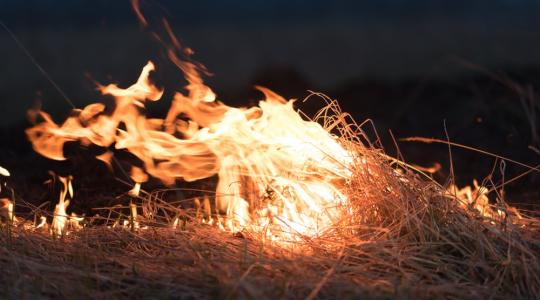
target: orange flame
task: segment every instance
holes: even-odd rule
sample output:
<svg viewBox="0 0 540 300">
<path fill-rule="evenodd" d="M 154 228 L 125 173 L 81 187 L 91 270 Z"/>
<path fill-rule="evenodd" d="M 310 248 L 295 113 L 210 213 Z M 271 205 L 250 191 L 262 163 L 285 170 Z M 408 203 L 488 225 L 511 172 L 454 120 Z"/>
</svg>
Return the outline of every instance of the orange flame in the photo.
<svg viewBox="0 0 540 300">
<path fill-rule="evenodd" d="M 14 220 L 15 222 L 15 217 L 13 211 L 13 203 L 10 199 L 6 198 L 1 198 L 0 201 L 0 218 L 4 221 L 12 223 Z"/>
<path fill-rule="evenodd" d="M 288 101 L 266 88 L 257 87 L 265 96 L 258 106 L 250 108 L 233 108 L 215 100 L 216 96 L 200 77 L 200 65 L 180 60 L 171 49 L 168 56 L 186 75 L 188 94 L 176 93 L 165 119 L 147 119 L 142 112 L 146 101 L 158 101 L 164 93 L 150 81 L 149 75 L 156 68 L 152 62 L 147 62 L 136 83 L 125 89 L 113 84 L 98 87 L 103 94 L 112 95 L 117 101 L 112 113 L 106 113 L 105 104 L 95 103 L 76 111 L 61 125 L 56 124 L 49 115 L 41 111 L 35 112 L 44 120 L 25 132 L 37 152 L 51 159 L 64 160 L 63 147 L 67 141 L 78 141 L 82 143 L 127 150 L 143 162 L 145 172 L 169 185 L 179 178 L 191 181 L 218 175 L 215 203 L 216 210 L 227 217 L 216 221 L 230 231 L 247 230 L 264 233 L 273 238 L 285 239 L 300 235 L 314 237 L 329 229 L 340 216 L 347 198 L 340 190 L 350 174 L 349 167 L 353 159 L 352 154 L 318 123 L 304 119 L 293 109 L 293 101 Z M 65 215 L 64 193 L 57 208 L 56 217 L 53 227 L 57 231 L 62 231 Z M 138 195 L 141 183 L 147 179 L 141 169 L 134 168 L 131 173 L 136 184 L 131 192 Z M 110 165 L 111 152 L 96 157 Z M 211 212 L 206 199 L 204 205 L 206 219 Z M 187 117 L 189 121 L 182 120 L 179 116 Z"/>
<path fill-rule="evenodd" d="M 59 200 L 58 204 L 55 206 L 53 218 L 50 228 L 51 233 L 56 236 L 62 236 L 69 233 L 67 231 L 68 228 L 77 229 L 81 228 L 80 222 L 84 220 L 80 217 L 73 213 L 70 215 L 67 214 L 66 209 L 70 204 L 70 200 L 66 199 L 68 195 L 72 199 L 74 194 L 72 183 L 71 184 L 72 178 L 70 177 L 63 177 L 59 176 L 58 178 L 62 184 L 62 188 L 60 193 Z M 36 228 L 40 228 L 45 225 L 46 219 L 42 217 L 40 224 L 37 225 Z"/>
<path fill-rule="evenodd" d="M 460 189 L 456 185 L 452 184 L 447 188 L 446 195 L 456 198 L 463 209 L 469 207 L 478 211 L 483 216 L 490 219 L 504 218 L 506 216 L 506 212 L 490 204 L 488 196 L 489 190 L 487 187 L 479 185 L 477 180 L 473 180 L 473 186 L 466 186 Z M 520 217 L 519 212 L 513 210 L 515 216 Z M 504 204 L 504 210 L 511 209 Z"/>
</svg>

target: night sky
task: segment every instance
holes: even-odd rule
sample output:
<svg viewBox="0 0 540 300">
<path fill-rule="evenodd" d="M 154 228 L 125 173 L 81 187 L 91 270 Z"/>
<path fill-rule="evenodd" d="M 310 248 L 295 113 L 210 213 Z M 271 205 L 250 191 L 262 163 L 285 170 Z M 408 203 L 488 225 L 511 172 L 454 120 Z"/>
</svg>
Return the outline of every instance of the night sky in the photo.
<svg viewBox="0 0 540 300">
<path fill-rule="evenodd" d="M 451 138 L 528 161 L 534 160 L 528 146 L 537 143 L 532 138 L 529 120 L 516 94 L 487 73 L 516 74 L 520 84 L 536 88 L 540 81 L 540 1 L 526 0 L 466 0 L 295 1 L 157 1 L 141 0 L 141 9 L 152 26 L 145 29 L 140 26 L 128 0 L 109 1 L 103 0 L 84 1 L 0 0 L 0 19 L 13 33 L 44 71 L 44 75 L 4 29 L 0 27 L 0 55 L 3 59 L 0 71 L 0 132 L 3 137 L 17 139 L 24 145 L 24 128 L 28 128 L 25 112 L 37 102 L 59 122 L 66 117 L 72 108 L 46 77 L 50 77 L 77 108 L 104 98 L 96 91 L 96 81 L 104 84 L 113 82 L 125 87 L 133 83 L 146 62 L 150 59 L 157 64 L 156 80 L 166 91 L 162 100 L 149 109 L 149 113 L 157 112 L 163 115 L 174 92 L 182 89 L 185 84 L 182 75 L 166 57 L 163 47 L 151 37 L 150 31 L 164 32 L 159 20 L 166 17 L 182 43 L 195 51 L 194 59 L 203 63 L 213 74 L 207 81 L 224 103 L 234 105 L 252 105 L 261 96 L 252 90 L 255 84 L 269 87 L 288 98 L 304 98 L 310 90 L 323 92 L 334 98 L 359 121 L 372 117 L 383 135 L 391 128 L 397 136 L 416 135 L 442 137 L 443 121 L 447 122 Z M 412 157 L 421 156 L 413 150 Z"/>
<path fill-rule="evenodd" d="M 310 89 L 326 92 L 352 81 L 366 79 L 397 81 L 413 78 L 431 78 L 450 77 L 467 70 L 457 61 L 462 60 L 490 68 L 506 68 L 535 67 L 540 65 L 540 1 L 493 0 L 489 1 L 408 1 L 181 1 L 141 1 L 142 9 L 150 20 L 168 19 L 182 42 L 195 50 L 195 58 L 205 64 L 215 75 L 209 82 L 224 93 L 250 88 L 254 80 L 266 71 L 289 70 Z M 156 59 L 158 46 L 139 26 L 128 1 L 6 1 L 1 2 L 0 18 L 16 35 L 45 70 L 77 105 L 88 103 L 95 95 L 92 80 L 102 82 L 115 81 L 128 85 L 148 59 Z M 0 55 L 4 58 L 0 81 L 2 124 L 7 125 L 23 119 L 27 108 L 38 98 L 46 108 L 62 110 L 58 94 L 2 28 L 0 32 Z M 284 95 L 290 99 L 305 95 Z"/>
</svg>

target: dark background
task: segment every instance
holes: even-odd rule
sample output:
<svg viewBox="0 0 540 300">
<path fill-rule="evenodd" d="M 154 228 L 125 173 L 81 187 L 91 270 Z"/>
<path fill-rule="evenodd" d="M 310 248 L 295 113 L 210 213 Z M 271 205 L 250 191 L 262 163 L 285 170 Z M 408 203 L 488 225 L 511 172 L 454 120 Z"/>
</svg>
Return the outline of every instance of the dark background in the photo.
<svg viewBox="0 0 540 300">
<path fill-rule="evenodd" d="M 267 86 L 288 98 L 304 98 L 309 90 L 319 91 L 339 100 L 341 106 L 358 120 L 373 118 L 388 153 L 396 155 L 388 129 L 397 137 L 420 136 L 444 138 L 444 119 L 451 140 L 494 152 L 536 166 L 540 158 L 529 146 L 538 147 L 539 141 L 532 128 L 540 128 L 540 123 L 531 113 L 539 114 L 540 102 L 535 95 L 540 83 L 540 1 L 530 0 L 440 0 L 272 1 L 141 1 L 141 9 L 152 25 L 163 17 L 167 18 L 183 44 L 195 50 L 194 58 L 205 64 L 214 75 L 207 80 L 224 103 L 234 105 L 250 105 L 260 96 L 251 89 L 254 84 Z M 150 112 L 161 112 L 168 107 L 171 93 L 185 85 L 181 75 L 167 59 L 161 46 L 150 37 L 149 30 L 141 28 L 127 0 L 60 1 L 32 0 L 0 0 L 0 19 L 16 36 L 28 51 L 77 107 L 100 100 L 93 80 L 103 83 L 116 82 L 125 87 L 135 81 L 145 61 L 152 59 L 158 66 L 158 77 L 168 93 Z M 16 184 L 28 187 L 46 177 L 46 170 L 57 166 L 34 154 L 25 139 L 26 111 L 37 101 L 59 121 L 66 117 L 71 107 L 4 29 L 0 29 L 0 144 L 0 165 L 11 170 Z M 448 152 L 444 145 L 399 143 L 407 162 L 427 166 L 439 161 L 443 167 L 435 177 L 442 182 L 448 175 Z M 493 166 L 493 159 L 487 156 L 455 149 L 453 155 L 458 181 L 463 184 L 487 175 Z M 521 201 L 537 189 L 540 177 L 534 174 L 507 187 Z M 506 170 L 507 179 L 525 170 L 509 165 Z M 299 108 L 312 112 L 318 104 L 312 103 Z"/>
</svg>

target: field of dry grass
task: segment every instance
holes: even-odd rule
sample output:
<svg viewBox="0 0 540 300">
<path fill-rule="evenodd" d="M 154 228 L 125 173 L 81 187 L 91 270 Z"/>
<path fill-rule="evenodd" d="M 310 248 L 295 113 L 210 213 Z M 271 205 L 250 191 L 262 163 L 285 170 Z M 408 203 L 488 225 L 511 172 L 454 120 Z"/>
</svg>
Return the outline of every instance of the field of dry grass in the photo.
<svg viewBox="0 0 540 300">
<path fill-rule="evenodd" d="M 493 204 L 489 209 L 500 213 L 482 215 L 472 204 L 465 205 L 434 182 L 408 171 L 397 172 L 396 160 L 383 159 L 379 150 L 361 147 L 353 143 L 362 154 L 352 177 L 343 187 L 349 196 L 350 202 L 344 209 L 344 218 L 318 237 L 310 238 L 303 237 L 290 242 L 272 242 L 263 234 L 246 231 L 231 233 L 200 222 L 200 218 L 194 210 L 176 208 L 161 201 L 151 194 L 138 198 L 139 211 L 148 211 L 149 206 L 162 214 L 139 214 L 140 229 L 129 225 L 112 227 L 116 219 L 110 215 L 129 218 L 129 209 L 113 206 L 107 218 L 94 218 L 83 228 L 62 236 L 52 236 L 48 230 L 31 227 L 32 218 L 29 214 L 26 229 L 21 217 L 18 226 L 4 225 L 0 237 L 2 298 L 157 298 L 282 299 L 313 298 L 422 299 L 442 298 L 465 299 L 486 298 L 497 299 L 534 299 L 540 291 L 540 241 L 538 233 L 540 222 L 501 203 Z M 173 229 L 170 216 L 180 216 L 180 222 Z M 29 205 L 22 200 L 17 205 Z"/>
<path fill-rule="evenodd" d="M 312 119 L 290 118 L 279 122 L 284 132 L 299 130 L 299 136 L 260 134 L 263 130 L 278 131 L 276 126 L 249 127 L 262 137 L 237 141 L 247 130 L 215 139 L 264 153 L 274 150 L 287 159 L 280 165 L 262 156 L 238 164 L 246 155 L 233 156 L 240 148 L 217 153 L 226 143 L 207 144 L 211 167 L 204 175 L 186 177 L 185 170 L 158 177 L 166 166 L 184 163 L 199 172 L 206 164 L 196 165 L 184 151 L 147 156 L 149 149 L 172 149 L 185 131 L 174 128 L 182 111 L 173 116 L 172 131 L 163 131 L 170 116 L 150 126 L 147 117 L 142 108 L 145 99 L 158 100 L 162 95 L 160 88 L 137 88 L 129 91 L 155 92 L 141 95 L 104 92 L 127 100 L 130 110 L 111 113 L 117 120 L 109 130 L 98 132 L 104 125 L 95 120 L 113 119 L 103 107 L 89 114 L 72 112 L 73 127 L 62 128 L 51 122 L 35 135 L 27 134 L 37 152 L 51 159 L 66 160 L 75 170 L 88 168 L 84 155 L 63 155 L 80 141 L 89 153 L 91 141 L 107 154 L 130 154 L 141 175 L 162 179 L 157 190 L 145 179 L 138 180 L 131 192 L 108 190 L 106 195 L 92 192 L 102 178 L 90 172 L 79 188 L 89 201 L 66 208 L 73 197 L 72 176 L 53 176 L 52 187 L 58 178 L 63 185 L 59 202 L 35 192 L 40 171 L 48 170 L 24 161 L 18 150 L 29 147 L 10 130 L 0 131 L 7 149 L 0 149 L 2 161 L 15 161 L 16 183 L 0 181 L 0 263 L 0 298 L 89 299 L 179 299 L 536 299 L 540 293 L 540 214 L 535 203 L 528 203 L 529 211 L 508 205 L 505 187 L 540 168 L 469 147 L 492 160 L 493 172 L 473 187 L 459 188 L 451 148 L 468 148 L 451 141 L 444 121 L 445 140 L 410 138 L 405 141 L 437 142 L 448 147 L 449 171 L 424 173 L 425 168 L 407 164 L 391 132 L 397 158 L 388 156 L 372 121 L 356 124 L 347 113 L 342 113 L 336 101 L 315 92 L 327 105 Z M 540 57 L 524 54 L 521 41 L 530 41 L 530 34 L 521 30 L 508 31 L 502 26 L 453 25 L 446 19 L 396 28 L 375 22 L 363 30 L 353 30 L 349 21 L 335 23 L 277 24 L 273 21 L 265 25 L 253 26 L 204 26 L 187 30 L 187 41 L 204 51 L 201 56 L 217 72 L 235 74 L 217 83 L 235 93 L 235 85 L 272 76 L 264 67 L 283 66 L 295 81 L 283 85 L 298 88 L 311 81 L 318 86 L 336 86 L 350 101 L 372 97 L 354 97 L 360 91 L 384 95 L 354 108 L 377 119 L 377 110 L 388 118 L 385 126 L 404 124 L 402 131 L 431 133 L 427 120 L 451 119 L 468 139 L 486 138 L 496 145 L 514 145 L 517 153 L 538 154 L 538 101 L 533 86 L 485 75 L 510 91 L 510 98 L 471 102 L 461 95 L 473 96 L 450 84 L 409 83 L 404 79 L 429 74 L 442 80 L 461 72 L 462 65 L 447 63 L 448 53 L 475 58 L 482 65 L 536 66 Z M 211 99 L 192 92 L 203 83 L 193 63 L 181 64 L 174 51 L 182 51 L 170 28 L 166 30 L 174 45 L 166 58 L 154 44 L 139 38 L 138 28 L 126 26 L 109 27 L 104 20 L 99 31 L 91 26 L 80 28 L 20 29 L 21 42 L 4 24 L 4 28 L 26 56 L 6 53 L 9 78 L 0 86 L 3 96 L 43 100 L 45 109 L 58 113 L 70 108 L 62 102 L 47 99 L 51 94 L 40 80 L 43 74 L 74 108 L 83 104 L 65 97 L 62 86 L 73 99 L 96 94 L 93 76 L 118 78 L 122 84 L 134 71 L 123 65 L 156 56 L 160 62 L 171 60 L 185 73 L 190 88 L 189 105 Z M 0 124 L 19 123 L 30 104 L 0 103 L 6 114 Z M 318 182 L 332 188 L 302 195 L 309 200 L 319 197 L 329 201 L 317 206 L 290 187 L 309 182 L 308 191 L 319 189 Z M 197 189 L 162 187 L 202 178 L 209 187 Z M 357 78 L 365 77 L 405 80 L 402 84 L 391 84 L 395 89 Z M 255 120 L 269 115 L 263 109 L 252 115 L 238 109 L 239 120 Z M 200 122 L 194 129 L 202 131 L 221 124 L 224 111 L 218 121 Z M 42 73 L 23 72 L 20 62 L 29 59 Z M 115 161 L 104 159 L 111 171 L 117 168 L 130 178 L 115 155 Z M 508 163 L 527 169 L 519 175 L 505 171 Z M 224 194 L 220 186 L 241 185 L 237 193 Z M 339 147 L 316 148 L 323 136 Z M 42 136 L 44 149 L 54 148 L 51 155 L 35 146 Z M 309 121 L 320 122 L 326 132 L 319 127 L 302 127 Z M 306 217 L 283 221 L 285 207 L 290 215 Z M 261 163 L 273 170 L 265 172 L 251 166 Z M 177 81 L 163 73 L 165 87 Z M 444 96 L 420 95 L 431 88 Z M 120 116 L 130 113 L 136 123 L 130 124 Z M 134 0 L 134 8 L 144 25 L 146 21 Z M 293 156 L 294 151 L 308 158 L 300 163 Z M 299 233 L 297 219 L 310 229 Z M 484 44 L 499 51 L 476 51 Z M 312 162 L 332 160 L 332 168 Z M 89 130 L 82 135 L 71 132 L 76 127 Z M 162 143 L 142 145 L 157 136 Z M 116 139 L 100 143 L 107 132 Z M 501 139 L 499 143 L 485 134 L 489 131 Z M 139 86 L 155 85 L 148 77 Z M 366 134 L 362 125 L 372 125 L 371 134 Z M 315 132 L 313 140 L 302 140 L 303 136 Z M 274 76 L 285 82 L 289 79 L 278 72 Z M 86 211 L 84 216 L 69 215 L 73 211 Z M 473 93 L 481 90 L 471 78 Z M 273 104 L 287 102 L 276 95 Z M 453 38 L 444 39 L 437 27 Z M 412 92 L 404 101 L 402 89 Z M 319 215 L 326 221 L 319 231 Z M 60 137 L 57 145 L 47 137 Z M 363 56 L 373 59 L 352 63 Z M 128 46 L 139 50 L 125 54 Z M 8 170 L 1 169 L 3 177 L 9 177 Z M 295 148 L 300 143 L 314 148 Z M 121 140 L 134 131 L 134 138 Z M 275 178 L 286 179 L 273 186 Z M 235 133 L 229 126 L 220 130 Z M 75 77 L 83 69 L 87 75 Z M 155 67 L 149 63 L 146 74 Z M 138 193 L 142 182 L 146 190 Z M 313 151 L 324 155 L 309 156 Z"/>
</svg>

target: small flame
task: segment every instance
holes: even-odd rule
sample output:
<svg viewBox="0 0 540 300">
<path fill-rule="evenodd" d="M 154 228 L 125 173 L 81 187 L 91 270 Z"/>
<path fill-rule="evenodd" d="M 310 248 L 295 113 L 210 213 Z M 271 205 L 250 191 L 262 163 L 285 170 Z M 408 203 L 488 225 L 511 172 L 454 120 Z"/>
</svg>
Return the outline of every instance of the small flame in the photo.
<svg viewBox="0 0 540 300">
<path fill-rule="evenodd" d="M 12 223 L 15 221 L 15 217 L 13 211 L 13 203 L 10 199 L 6 198 L 2 198 L 1 200 L 0 198 L 0 217 L 7 222 Z"/>
<path fill-rule="evenodd" d="M 85 221 L 84 220 L 84 217 L 81 217 L 76 214 L 72 212 L 68 219 L 68 223 L 70 228 L 77 230 L 82 228 L 81 222 Z"/>
<path fill-rule="evenodd" d="M 462 207 L 465 208 L 471 207 L 477 211 L 483 216 L 492 219 L 505 217 L 507 214 L 503 210 L 496 208 L 489 203 L 489 196 L 488 198 L 489 188 L 479 185 L 476 179 L 473 182 L 473 186 L 466 186 L 460 189 L 455 185 L 453 184 L 449 186 L 446 192 L 448 196 L 452 197 L 456 197 Z M 520 217 L 519 212 L 516 216 Z"/>
<path fill-rule="evenodd" d="M 0 175 L 7 177 L 11 176 L 10 175 L 10 172 L 6 169 L 1 166 L 0 167 Z"/>
<path fill-rule="evenodd" d="M 17 220 L 13 212 L 14 206 L 12 199 L 8 198 L 1 198 L 0 201 L 0 218 L 4 221 L 8 222 L 9 223 L 13 223 Z M 9 177 L 10 176 L 10 172 L 6 169 L 0 166 L 0 175 L 5 177 Z M 0 192 L 5 188 L 10 189 L 7 184 L 7 182 L 0 182 Z"/>
<path fill-rule="evenodd" d="M 175 217 L 171 225 L 172 229 L 177 229 L 179 222 L 179 218 L 177 217 Z"/>
<path fill-rule="evenodd" d="M 62 236 L 68 233 L 66 228 L 78 229 L 82 227 L 80 223 L 85 218 L 79 217 L 73 213 L 69 216 L 66 211 L 66 208 L 70 205 L 70 200 L 65 199 L 69 196 L 72 199 L 74 195 L 72 183 L 71 184 L 72 178 L 70 177 L 66 177 L 58 176 L 59 179 L 62 184 L 62 188 L 60 192 L 59 201 L 54 210 L 53 219 L 50 228 L 51 233 L 56 236 Z M 36 228 L 40 228 L 44 226 L 47 218 L 42 217 L 41 222 Z"/>
<path fill-rule="evenodd" d="M 41 216 L 40 219 L 40 223 L 35 227 L 36 229 L 43 228 L 47 225 L 47 218 L 45 216 Z"/>
</svg>

